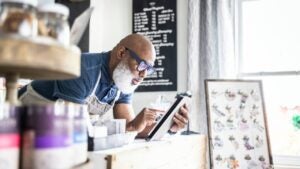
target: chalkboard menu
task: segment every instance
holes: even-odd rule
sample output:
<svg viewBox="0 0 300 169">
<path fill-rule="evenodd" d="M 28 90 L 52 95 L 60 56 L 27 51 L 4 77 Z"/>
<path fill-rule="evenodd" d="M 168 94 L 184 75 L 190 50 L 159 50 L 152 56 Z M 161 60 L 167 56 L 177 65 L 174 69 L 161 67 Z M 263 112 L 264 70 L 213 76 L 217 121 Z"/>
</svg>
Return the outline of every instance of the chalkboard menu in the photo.
<svg viewBox="0 0 300 169">
<path fill-rule="evenodd" d="M 176 25 L 176 0 L 133 0 L 133 33 L 137 33 L 142 34 L 146 36 L 151 40 L 155 47 L 156 52 L 156 56 L 155 67 L 157 71 L 153 74 L 144 79 L 144 80 L 138 88 L 137 91 L 177 91 L 177 41 L 176 32 L 177 34 Z"/>
</svg>

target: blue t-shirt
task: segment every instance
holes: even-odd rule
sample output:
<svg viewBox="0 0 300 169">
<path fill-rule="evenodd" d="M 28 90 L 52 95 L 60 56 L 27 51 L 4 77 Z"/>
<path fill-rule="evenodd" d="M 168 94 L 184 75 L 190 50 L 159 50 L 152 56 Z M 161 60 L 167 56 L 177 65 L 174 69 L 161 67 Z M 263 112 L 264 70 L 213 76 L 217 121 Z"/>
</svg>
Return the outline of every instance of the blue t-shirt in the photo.
<svg viewBox="0 0 300 169">
<path fill-rule="evenodd" d="M 111 103 L 117 95 L 118 90 L 111 77 L 108 66 L 110 57 L 110 52 L 103 53 L 85 53 L 81 55 L 81 76 L 75 79 L 67 80 L 37 80 L 32 82 L 31 84 L 34 90 L 46 98 L 54 101 L 60 98 L 69 101 L 77 103 L 85 103 L 85 99 L 91 94 L 96 84 L 100 72 L 101 70 L 101 78 L 98 86 L 96 90 L 96 95 L 99 100 L 106 103 Z M 123 94 L 122 91 L 119 98 L 116 102 L 116 104 L 121 103 L 131 103 L 132 98 L 132 94 Z M 26 91 L 26 86 L 19 91 L 19 97 Z"/>
</svg>

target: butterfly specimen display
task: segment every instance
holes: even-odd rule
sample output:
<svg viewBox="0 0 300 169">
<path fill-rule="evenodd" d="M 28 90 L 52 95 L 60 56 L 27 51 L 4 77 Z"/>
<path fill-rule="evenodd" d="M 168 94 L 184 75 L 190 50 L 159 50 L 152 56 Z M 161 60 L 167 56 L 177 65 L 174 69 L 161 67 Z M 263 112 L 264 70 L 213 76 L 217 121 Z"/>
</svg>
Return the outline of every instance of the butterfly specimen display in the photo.
<svg viewBox="0 0 300 169">
<path fill-rule="evenodd" d="M 205 81 L 206 101 L 209 127 L 210 149 L 210 153 L 211 165 L 213 169 L 254 169 L 258 168 L 263 169 L 271 168 L 272 164 L 268 133 L 266 124 L 265 109 L 261 81 L 257 80 L 225 80 L 209 79 Z"/>
</svg>

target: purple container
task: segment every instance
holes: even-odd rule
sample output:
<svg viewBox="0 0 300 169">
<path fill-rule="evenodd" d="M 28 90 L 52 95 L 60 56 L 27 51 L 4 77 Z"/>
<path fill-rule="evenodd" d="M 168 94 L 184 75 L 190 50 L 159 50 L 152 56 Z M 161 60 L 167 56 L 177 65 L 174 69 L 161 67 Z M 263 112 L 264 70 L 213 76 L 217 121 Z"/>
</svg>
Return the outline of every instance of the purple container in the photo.
<svg viewBox="0 0 300 169">
<path fill-rule="evenodd" d="M 19 107 L 14 106 L 10 105 L 7 103 L 3 103 L 1 104 L 0 105 L 0 134 L 9 133 L 19 133 L 20 126 L 19 119 L 20 112 L 21 108 Z"/>
<path fill-rule="evenodd" d="M 32 113 L 34 114 L 35 128 L 34 126 L 35 134 L 35 148 L 44 148 L 59 147 L 63 147 L 70 146 L 72 143 L 72 120 L 68 112 L 65 112 L 64 106 L 58 106 L 49 105 L 45 106 L 32 106 L 28 108 L 28 113 Z"/>
<path fill-rule="evenodd" d="M 24 143 L 23 150 L 23 160 L 22 167 L 26 169 L 45 168 L 70 168 L 72 164 L 71 149 L 72 141 L 73 117 L 72 112 L 67 111 L 65 104 L 54 104 L 52 105 L 32 105 L 27 108 L 26 116 L 24 125 L 25 127 L 23 137 Z"/>
</svg>

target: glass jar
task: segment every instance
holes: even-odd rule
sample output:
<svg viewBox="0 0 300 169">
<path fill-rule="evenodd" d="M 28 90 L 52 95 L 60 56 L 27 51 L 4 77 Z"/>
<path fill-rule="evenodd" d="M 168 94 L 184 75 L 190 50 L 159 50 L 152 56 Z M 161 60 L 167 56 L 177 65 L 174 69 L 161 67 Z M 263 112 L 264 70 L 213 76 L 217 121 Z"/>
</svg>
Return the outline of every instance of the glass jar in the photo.
<svg viewBox="0 0 300 169">
<path fill-rule="evenodd" d="M 69 9 L 65 6 L 61 4 L 45 4 L 47 5 L 40 6 L 38 9 L 38 34 L 41 36 L 45 36 L 53 38 L 59 42 L 60 43 L 65 45 L 69 45 L 70 43 L 70 28 L 67 20 L 69 15 Z"/>
<path fill-rule="evenodd" d="M 37 34 L 37 17 L 36 12 L 37 0 L 2 0 L 1 2 L 0 23 L 0 29 L 1 33 L 6 34 L 17 34 L 22 36 L 29 37 L 36 36 Z"/>
</svg>

